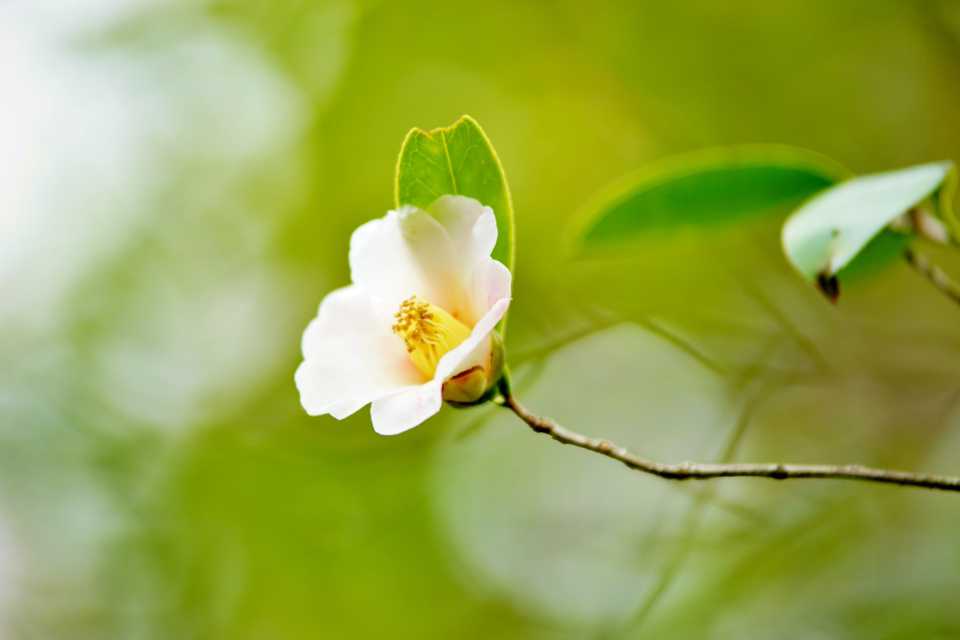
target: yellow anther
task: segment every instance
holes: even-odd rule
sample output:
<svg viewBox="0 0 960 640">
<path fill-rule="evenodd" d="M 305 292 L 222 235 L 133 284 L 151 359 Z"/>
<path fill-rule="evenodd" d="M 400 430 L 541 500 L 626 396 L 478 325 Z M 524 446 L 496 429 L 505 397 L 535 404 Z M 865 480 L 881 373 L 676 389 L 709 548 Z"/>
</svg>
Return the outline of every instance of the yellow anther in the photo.
<svg viewBox="0 0 960 640">
<path fill-rule="evenodd" d="M 425 302 L 417 300 L 415 295 L 401 303 L 398 313 L 394 317 L 398 320 L 392 327 L 393 331 L 404 340 L 412 362 L 426 375 L 432 378 L 441 357 L 463 342 L 471 333 L 470 328 L 443 309 Z"/>
</svg>

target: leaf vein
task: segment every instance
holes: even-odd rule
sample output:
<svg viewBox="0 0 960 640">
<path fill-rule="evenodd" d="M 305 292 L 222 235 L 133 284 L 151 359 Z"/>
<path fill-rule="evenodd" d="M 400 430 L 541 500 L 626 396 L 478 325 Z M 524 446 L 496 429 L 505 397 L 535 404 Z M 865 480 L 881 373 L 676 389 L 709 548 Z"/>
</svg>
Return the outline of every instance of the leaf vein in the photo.
<svg viewBox="0 0 960 640">
<path fill-rule="evenodd" d="M 459 193 L 455 175 L 453 169 L 446 137 L 444 132 L 441 128 L 441 138 L 443 145 L 443 147 L 447 161 L 448 169 L 451 179 L 453 195 L 458 195 Z"/>
</svg>

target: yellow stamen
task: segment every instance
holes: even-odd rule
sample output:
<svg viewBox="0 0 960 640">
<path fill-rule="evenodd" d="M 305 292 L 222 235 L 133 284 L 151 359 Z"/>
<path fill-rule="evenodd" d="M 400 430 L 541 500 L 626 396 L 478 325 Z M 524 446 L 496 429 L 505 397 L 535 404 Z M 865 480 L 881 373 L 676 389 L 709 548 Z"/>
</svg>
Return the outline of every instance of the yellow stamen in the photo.
<svg viewBox="0 0 960 640">
<path fill-rule="evenodd" d="M 401 304 L 399 311 L 395 316 L 398 322 L 392 326 L 393 332 L 402 338 L 412 361 L 425 375 L 432 378 L 441 357 L 463 342 L 471 333 L 470 328 L 441 308 L 418 300 L 413 296 Z"/>
</svg>

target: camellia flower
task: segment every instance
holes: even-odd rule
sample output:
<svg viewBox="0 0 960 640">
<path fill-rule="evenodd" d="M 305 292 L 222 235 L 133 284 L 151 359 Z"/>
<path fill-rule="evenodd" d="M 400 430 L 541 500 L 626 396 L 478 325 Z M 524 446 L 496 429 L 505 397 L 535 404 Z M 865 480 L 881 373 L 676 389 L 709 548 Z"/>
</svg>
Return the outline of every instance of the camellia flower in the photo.
<svg viewBox="0 0 960 640">
<path fill-rule="evenodd" d="M 496 220 L 492 210 L 465 196 L 443 196 L 424 211 L 408 205 L 361 226 L 352 234 L 349 256 L 352 285 L 331 292 L 321 302 L 318 315 L 306 328 L 302 344 L 304 360 L 294 376 L 303 406 L 310 415 L 328 414 L 340 420 L 370 403 L 374 429 L 382 435 L 395 435 L 416 426 L 439 411 L 444 399 L 455 404 L 472 404 L 486 397 L 502 375 L 503 347 L 495 328 L 510 304 L 511 275 L 506 266 L 490 257 L 497 240 Z"/>
</svg>

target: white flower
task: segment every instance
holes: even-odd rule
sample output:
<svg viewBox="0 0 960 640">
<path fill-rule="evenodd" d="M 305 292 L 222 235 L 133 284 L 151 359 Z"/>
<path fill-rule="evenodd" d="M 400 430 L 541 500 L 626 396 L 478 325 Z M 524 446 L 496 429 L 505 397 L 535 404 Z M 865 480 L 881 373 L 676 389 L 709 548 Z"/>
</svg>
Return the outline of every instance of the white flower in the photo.
<svg viewBox="0 0 960 640">
<path fill-rule="evenodd" d="M 304 360 L 294 376 L 303 406 L 310 415 L 328 414 L 340 420 L 370 403 L 374 430 L 383 435 L 397 434 L 416 426 L 439 411 L 444 400 L 462 404 L 479 400 L 500 379 L 503 349 L 494 328 L 507 311 L 510 301 L 511 275 L 506 266 L 490 257 L 498 236 L 494 211 L 467 196 L 443 196 L 424 211 L 408 205 L 359 227 L 351 237 L 349 259 L 353 284 L 329 293 L 320 304 L 318 315 L 305 330 L 302 345 Z"/>
</svg>

